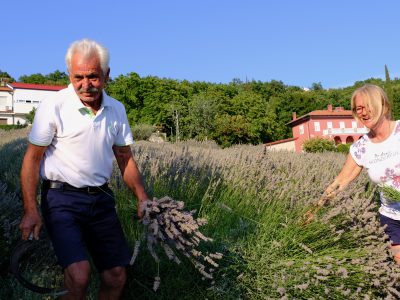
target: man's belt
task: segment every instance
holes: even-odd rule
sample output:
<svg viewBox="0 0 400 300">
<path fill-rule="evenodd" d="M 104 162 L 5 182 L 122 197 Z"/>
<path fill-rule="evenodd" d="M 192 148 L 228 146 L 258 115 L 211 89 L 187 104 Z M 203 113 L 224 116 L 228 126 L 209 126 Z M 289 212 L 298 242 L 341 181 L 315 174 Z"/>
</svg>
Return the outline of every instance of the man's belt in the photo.
<svg viewBox="0 0 400 300">
<path fill-rule="evenodd" d="M 44 189 L 58 189 L 66 191 L 71 191 L 84 193 L 91 194 L 97 194 L 103 192 L 108 188 L 108 184 L 106 183 L 100 186 L 89 186 L 77 188 L 67 183 L 63 182 L 56 181 L 44 180 L 42 185 Z"/>
</svg>

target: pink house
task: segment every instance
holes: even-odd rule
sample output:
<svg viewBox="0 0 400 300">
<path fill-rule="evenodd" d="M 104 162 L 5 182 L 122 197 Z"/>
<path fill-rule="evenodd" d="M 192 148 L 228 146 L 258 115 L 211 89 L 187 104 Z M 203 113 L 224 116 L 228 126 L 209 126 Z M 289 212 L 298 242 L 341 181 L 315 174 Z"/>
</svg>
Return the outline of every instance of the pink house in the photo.
<svg viewBox="0 0 400 300">
<path fill-rule="evenodd" d="M 328 105 L 327 110 L 316 110 L 298 118 L 296 118 L 296 113 L 293 113 L 292 117 L 292 121 L 286 124 L 292 127 L 293 137 L 298 138 L 295 142 L 295 151 L 297 152 L 302 151 L 302 145 L 304 141 L 314 137 L 322 137 L 332 139 L 334 140 L 336 144 L 352 143 L 360 138 L 364 134 L 368 132 L 364 126 L 353 118 L 351 110 L 346 110 L 342 107 L 337 107 L 333 108 L 332 105 Z"/>
<path fill-rule="evenodd" d="M 292 115 L 292 121 L 286 124 L 292 127 L 293 137 L 289 142 L 286 140 L 278 141 L 266 144 L 265 147 L 273 149 L 284 149 L 298 152 L 302 152 L 302 144 L 307 140 L 311 138 L 318 137 L 326 138 L 334 140 L 336 144 L 352 143 L 357 140 L 368 131 L 362 124 L 353 118 L 351 110 L 346 110 L 342 107 L 337 107 L 333 108 L 332 105 L 328 105 L 327 110 L 316 110 L 309 113 L 298 118 L 297 117 L 295 111 Z M 287 143 L 286 147 L 282 146 Z"/>
</svg>

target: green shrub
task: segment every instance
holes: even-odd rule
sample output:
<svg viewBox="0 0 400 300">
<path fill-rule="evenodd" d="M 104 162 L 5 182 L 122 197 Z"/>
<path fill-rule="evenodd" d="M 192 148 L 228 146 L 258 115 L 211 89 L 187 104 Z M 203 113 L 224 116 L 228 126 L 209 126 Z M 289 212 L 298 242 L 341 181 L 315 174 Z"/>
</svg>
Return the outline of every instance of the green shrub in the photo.
<svg viewBox="0 0 400 300">
<path fill-rule="evenodd" d="M 33 124 L 34 119 L 37 108 L 33 107 L 32 109 L 25 117 L 28 124 Z"/>
<path fill-rule="evenodd" d="M 332 151 L 336 151 L 336 148 L 333 140 L 331 140 L 324 138 L 316 137 L 308 140 L 303 143 L 303 150 L 306 152 L 315 153 L 319 152 Z"/>
<path fill-rule="evenodd" d="M 21 129 L 27 127 L 27 125 L 0 125 L 0 129 L 2 130 L 6 130 Z"/>
<path fill-rule="evenodd" d="M 135 140 L 148 140 L 152 133 L 154 133 L 156 129 L 154 125 L 144 124 L 136 124 L 132 129 L 132 133 Z"/>
<path fill-rule="evenodd" d="M 336 148 L 337 152 L 344 153 L 344 154 L 348 154 L 350 149 L 351 144 L 338 144 Z"/>
</svg>

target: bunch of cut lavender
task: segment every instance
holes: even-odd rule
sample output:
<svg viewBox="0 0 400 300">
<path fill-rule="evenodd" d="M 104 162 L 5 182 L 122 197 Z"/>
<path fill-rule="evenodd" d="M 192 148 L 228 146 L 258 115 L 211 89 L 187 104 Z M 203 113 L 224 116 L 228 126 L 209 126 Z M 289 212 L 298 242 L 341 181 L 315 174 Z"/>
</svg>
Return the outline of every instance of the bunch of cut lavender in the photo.
<svg viewBox="0 0 400 300">
<path fill-rule="evenodd" d="M 400 191 L 390 186 L 384 185 L 379 187 L 380 191 L 384 194 L 382 195 L 389 200 L 397 202 L 400 202 Z"/>
<path fill-rule="evenodd" d="M 200 226 L 205 225 L 208 221 L 203 218 L 194 219 L 193 215 L 196 211 L 184 211 L 184 201 L 177 201 L 167 196 L 160 199 L 153 198 L 153 201 L 148 200 L 142 207 L 144 215 L 141 221 L 146 227 L 144 240 L 145 239 L 148 251 L 154 259 L 157 264 L 160 260 L 155 250 L 156 245 L 160 245 L 168 258 L 178 264 L 181 262 L 176 253 L 180 253 L 188 258 L 203 277 L 203 279 L 213 280 L 213 271 L 219 266 L 216 261 L 222 258 L 222 254 L 217 252 L 215 253 L 204 253 L 198 248 L 201 241 L 210 242 L 212 239 L 203 235 L 199 230 Z M 139 252 L 140 242 L 137 240 L 131 262 L 132 266 Z M 153 290 L 157 290 L 160 284 L 159 273 L 155 278 Z"/>
</svg>

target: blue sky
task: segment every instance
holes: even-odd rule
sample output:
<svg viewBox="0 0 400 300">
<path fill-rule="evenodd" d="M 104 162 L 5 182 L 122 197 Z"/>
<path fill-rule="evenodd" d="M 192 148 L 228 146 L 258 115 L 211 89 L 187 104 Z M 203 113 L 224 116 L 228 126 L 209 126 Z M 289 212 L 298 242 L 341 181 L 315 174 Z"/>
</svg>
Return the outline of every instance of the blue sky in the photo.
<svg viewBox="0 0 400 300">
<path fill-rule="evenodd" d="M 400 76 L 400 1 L 342 0 L 249 0 L 243 1 L 229 0 L 141 0 L 88 1 L 74 0 L 30 1 L 14 0 L 2 4 L 2 26 L 0 38 L 0 70 L 5 71 L 15 78 L 36 73 L 48 74 L 57 70 L 66 71 L 64 57 L 67 48 L 75 39 L 88 38 L 96 39 L 110 49 L 111 57 L 111 77 L 136 71 L 141 77 L 150 75 L 181 80 L 229 83 L 232 79 L 269 81 L 274 79 L 283 81 L 287 85 L 310 87 L 313 82 L 321 82 L 326 89 L 352 85 L 356 81 L 373 77 L 384 78 L 384 65 L 387 64 L 392 78 Z"/>
</svg>

